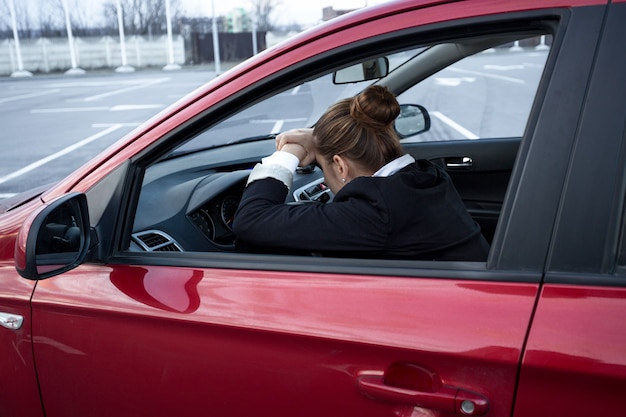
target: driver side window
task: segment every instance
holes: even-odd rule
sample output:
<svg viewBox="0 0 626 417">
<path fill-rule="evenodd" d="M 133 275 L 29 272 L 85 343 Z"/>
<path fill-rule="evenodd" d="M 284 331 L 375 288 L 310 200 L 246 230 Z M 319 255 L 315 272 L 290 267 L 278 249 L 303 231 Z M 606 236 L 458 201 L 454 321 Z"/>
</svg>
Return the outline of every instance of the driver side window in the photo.
<svg viewBox="0 0 626 417">
<path fill-rule="evenodd" d="M 290 129 L 313 126 L 327 107 L 343 98 L 354 96 L 372 83 L 379 83 L 394 90 L 400 104 L 419 104 L 423 109 L 429 122 L 427 131 L 401 138 L 406 150 L 416 158 L 430 159 L 448 171 L 464 203 L 490 243 L 493 236 L 520 140 L 523 134 L 550 49 L 551 37 L 534 35 L 515 40 L 509 34 L 495 37 L 486 49 L 471 39 L 454 41 L 395 52 L 387 56 L 390 73 L 381 79 L 341 84 L 334 82 L 333 73 L 324 73 L 284 90 L 275 92 L 200 132 L 146 168 L 130 242 L 130 250 L 157 252 L 236 252 L 232 222 L 250 171 L 257 162 L 275 151 L 275 135 Z M 301 200 L 332 201 L 332 195 L 324 184 L 323 172 L 312 165 L 296 172 L 292 189 L 285 202 L 290 204 Z M 471 144 L 474 139 L 494 139 L 492 149 L 483 155 Z M 423 142 L 430 142 L 438 147 L 421 148 Z"/>
</svg>

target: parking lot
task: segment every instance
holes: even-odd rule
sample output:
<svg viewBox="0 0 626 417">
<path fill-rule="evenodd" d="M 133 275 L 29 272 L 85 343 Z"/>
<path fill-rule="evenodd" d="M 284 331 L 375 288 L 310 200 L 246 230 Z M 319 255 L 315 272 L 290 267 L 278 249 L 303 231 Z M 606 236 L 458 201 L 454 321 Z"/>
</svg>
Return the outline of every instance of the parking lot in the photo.
<svg viewBox="0 0 626 417">
<path fill-rule="evenodd" d="M 215 77 L 215 73 L 208 71 L 185 70 L 173 72 L 140 72 L 129 74 L 94 74 L 78 78 L 61 75 L 36 77 L 24 79 L 1 79 L 0 100 L 2 127 L 0 139 L 3 148 L 0 159 L 0 198 L 9 196 L 49 182 L 57 181 L 126 134 L 141 123 L 194 89 Z"/>
<path fill-rule="evenodd" d="M 133 73 L 93 73 L 78 77 L 59 75 L 37 76 L 30 78 L 0 78 L 0 121 L 2 128 L 0 135 L 0 200 L 34 187 L 58 181 L 155 114 L 193 90 L 214 78 L 216 74 L 209 70 L 185 68 L 179 71 L 140 71 Z M 428 134 L 421 136 L 419 140 L 469 139 L 504 136 L 521 136 L 527 115 L 511 114 L 507 107 L 498 104 L 502 101 L 516 103 L 515 112 L 530 109 L 536 84 L 541 74 L 547 53 L 533 50 L 523 52 L 509 53 L 502 51 L 492 54 L 485 53 L 460 63 L 436 76 L 410 95 L 410 101 L 425 105 L 431 115 L 433 126 Z M 271 109 L 290 120 L 306 120 L 306 115 L 293 114 L 300 109 Z M 302 126 L 279 123 L 283 130 Z M 482 111 L 487 116 L 475 118 L 472 112 Z M 482 125 L 473 125 L 473 120 L 483 120 Z M 303 100 L 315 101 L 310 97 Z"/>
</svg>

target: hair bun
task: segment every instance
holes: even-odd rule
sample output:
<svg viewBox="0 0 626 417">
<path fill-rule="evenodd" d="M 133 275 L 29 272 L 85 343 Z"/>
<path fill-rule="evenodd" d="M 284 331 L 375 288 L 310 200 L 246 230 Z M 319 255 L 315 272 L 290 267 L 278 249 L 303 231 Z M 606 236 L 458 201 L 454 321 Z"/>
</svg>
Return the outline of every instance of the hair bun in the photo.
<svg viewBox="0 0 626 417">
<path fill-rule="evenodd" d="M 386 127 L 395 121 L 400 112 L 400 107 L 394 95 L 385 87 L 375 85 L 368 87 L 353 99 L 350 106 L 350 113 L 353 119 L 356 121 L 375 128 Z"/>
</svg>

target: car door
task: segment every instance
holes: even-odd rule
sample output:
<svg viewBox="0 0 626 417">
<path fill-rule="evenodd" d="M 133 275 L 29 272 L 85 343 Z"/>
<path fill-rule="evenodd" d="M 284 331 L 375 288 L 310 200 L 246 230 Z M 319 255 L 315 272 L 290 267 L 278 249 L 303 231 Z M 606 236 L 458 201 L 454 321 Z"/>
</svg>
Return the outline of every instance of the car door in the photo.
<svg viewBox="0 0 626 417">
<path fill-rule="evenodd" d="M 492 282 L 361 274 L 342 274 L 170 267 L 130 266 L 83 266 L 64 275 L 41 282 L 37 292 L 34 334 L 39 374 L 47 415 L 187 415 L 204 412 L 216 415 L 270 414 L 279 416 L 298 415 L 410 415 L 415 406 L 449 415 L 458 412 L 463 400 L 469 400 L 482 414 L 507 415 L 513 400 L 517 365 L 538 286 L 524 273 L 507 282 Z"/>
<path fill-rule="evenodd" d="M 625 160 L 626 86 L 623 77 L 626 67 L 626 57 L 620 52 L 626 40 L 626 32 L 623 23 L 626 18 L 626 3 L 613 2 L 602 33 L 585 107 L 580 119 L 579 132 L 562 201 L 544 285 L 541 292 L 523 360 L 515 416 L 554 416 L 623 415 L 622 398 L 626 388 L 626 296 L 624 221 L 624 178 Z"/>
<path fill-rule="evenodd" d="M 604 8 L 551 10 L 504 14 L 506 5 L 490 3 L 484 9 L 495 14 L 482 17 L 459 3 L 431 6 L 427 11 L 409 10 L 392 17 L 397 27 L 451 14 L 472 19 L 435 24 L 406 35 L 461 36 L 471 27 L 510 31 L 511 21 L 526 29 L 530 21 L 554 29 L 555 42 L 512 172 L 488 263 L 429 262 L 333 259 L 294 256 L 191 252 L 171 254 L 116 251 L 103 262 L 92 262 L 55 277 L 39 281 L 32 299 L 34 352 L 46 416 L 173 415 L 207 414 L 220 416 L 263 415 L 344 416 L 511 415 L 520 362 L 541 281 L 552 225 L 565 175 L 575 128 L 569 121 L 582 105 L 596 39 L 588 35 L 601 27 Z M 371 19 L 361 25 L 340 30 L 318 42 L 333 43 L 332 37 L 352 38 L 376 30 L 380 22 Z M 137 181 L 122 182 L 109 197 L 125 210 L 133 210 L 129 191 Z M 106 237 L 120 240 L 121 227 L 113 220 L 107 228 L 117 231 Z M 452 155 L 464 155 L 466 143 L 448 149 Z M 101 193 L 92 192 L 89 199 L 103 198 Z M 573 62 L 584 62 L 571 72 Z M 279 57 L 287 60 L 299 51 Z"/>
</svg>

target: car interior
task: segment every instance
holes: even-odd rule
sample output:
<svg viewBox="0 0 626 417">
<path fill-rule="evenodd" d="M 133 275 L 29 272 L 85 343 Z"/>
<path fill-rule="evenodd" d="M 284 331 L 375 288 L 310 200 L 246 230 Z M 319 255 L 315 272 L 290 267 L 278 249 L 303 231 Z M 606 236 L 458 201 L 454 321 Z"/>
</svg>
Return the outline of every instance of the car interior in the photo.
<svg viewBox="0 0 626 417">
<path fill-rule="evenodd" d="M 367 57 L 307 76 L 287 90 L 278 88 L 255 101 L 241 106 L 216 122 L 208 115 L 190 129 L 187 137 L 176 139 L 177 144 L 168 146 L 144 161 L 130 238 L 126 250 L 133 252 L 236 252 L 236 237 L 230 228 L 250 170 L 263 157 L 273 153 L 276 134 L 292 128 L 311 127 L 327 107 L 337 100 L 357 93 L 370 83 L 379 83 L 394 92 L 403 106 L 404 128 L 395 123 L 405 150 L 416 158 L 432 160 L 447 170 L 464 202 L 489 242 L 493 239 L 512 169 L 548 55 L 551 36 L 539 31 L 476 36 L 396 49 L 391 52 Z M 295 204 L 313 203 L 328 204 L 334 196 L 325 185 L 321 170 L 314 165 L 298 168 L 286 203 Z M 513 49 L 523 47 L 532 62 L 522 65 L 509 62 Z M 464 129 L 449 120 L 452 113 L 457 121 L 463 119 Z M 281 109 L 298 109 L 299 113 L 292 115 Z M 520 73 L 531 73 L 520 82 Z M 365 71 L 375 63 L 377 71 Z"/>
</svg>

